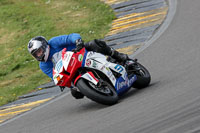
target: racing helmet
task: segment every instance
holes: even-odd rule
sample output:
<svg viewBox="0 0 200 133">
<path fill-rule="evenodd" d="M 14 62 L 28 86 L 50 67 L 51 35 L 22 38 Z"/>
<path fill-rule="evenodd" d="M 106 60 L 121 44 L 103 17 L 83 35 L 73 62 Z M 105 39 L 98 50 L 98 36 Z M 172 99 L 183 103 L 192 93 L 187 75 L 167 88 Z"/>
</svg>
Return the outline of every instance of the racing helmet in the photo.
<svg viewBox="0 0 200 133">
<path fill-rule="evenodd" d="M 50 48 L 46 39 L 42 36 L 38 36 L 33 38 L 29 41 L 28 46 L 28 50 L 31 55 L 38 61 L 41 61 L 46 62 L 48 58 L 49 54 Z"/>
</svg>

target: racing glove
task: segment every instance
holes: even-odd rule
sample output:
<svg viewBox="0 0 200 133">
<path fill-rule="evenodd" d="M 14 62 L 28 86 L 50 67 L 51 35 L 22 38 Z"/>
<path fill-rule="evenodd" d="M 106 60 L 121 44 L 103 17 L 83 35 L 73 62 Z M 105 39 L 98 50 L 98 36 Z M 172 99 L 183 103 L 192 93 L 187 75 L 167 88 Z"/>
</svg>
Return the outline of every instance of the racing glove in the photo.
<svg viewBox="0 0 200 133">
<path fill-rule="evenodd" d="M 79 51 L 84 47 L 84 41 L 82 39 L 78 39 L 77 41 L 76 39 L 76 50 Z"/>
</svg>

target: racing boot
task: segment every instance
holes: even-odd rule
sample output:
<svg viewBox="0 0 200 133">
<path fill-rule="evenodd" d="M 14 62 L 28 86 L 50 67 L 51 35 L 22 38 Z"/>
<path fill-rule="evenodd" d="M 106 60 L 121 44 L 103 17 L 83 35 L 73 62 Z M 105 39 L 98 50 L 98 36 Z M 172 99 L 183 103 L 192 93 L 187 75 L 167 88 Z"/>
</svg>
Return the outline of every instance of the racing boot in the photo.
<svg viewBox="0 0 200 133">
<path fill-rule="evenodd" d="M 127 59 L 129 59 L 127 54 L 120 53 L 107 45 L 106 42 L 98 39 L 96 39 L 94 40 L 89 42 L 85 44 L 85 48 L 89 51 L 92 51 L 104 54 L 105 55 L 109 56 L 117 61 L 118 63 L 123 64 L 125 63 Z"/>
<path fill-rule="evenodd" d="M 82 93 L 77 90 L 77 88 L 73 87 L 75 88 L 70 88 L 71 92 L 71 95 L 76 99 L 82 99 L 84 96 Z"/>
<path fill-rule="evenodd" d="M 130 59 L 129 58 L 127 54 L 121 53 L 117 51 L 112 48 L 111 49 L 111 55 L 110 56 L 115 59 L 115 60 L 121 64 L 125 64 L 126 61 Z"/>
</svg>

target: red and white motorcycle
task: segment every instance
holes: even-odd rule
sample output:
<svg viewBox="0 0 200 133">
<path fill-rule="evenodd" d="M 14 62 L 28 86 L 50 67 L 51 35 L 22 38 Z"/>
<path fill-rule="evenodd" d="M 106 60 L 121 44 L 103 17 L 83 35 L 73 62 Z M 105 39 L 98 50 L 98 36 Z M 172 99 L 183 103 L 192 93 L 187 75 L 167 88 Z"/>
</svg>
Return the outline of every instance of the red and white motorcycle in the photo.
<svg viewBox="0 0 200 133">
<path fill-rule="evenodd" d="M 123 94 L 128 91 L 131 87 L 138 88 L 138 89 L 143 88 L 149 85 L 151 78 L 149 73 L 147 69 L 135 60 L 129 60 L 125 65 L 121 65 L 111 61 L 108 61 L 106 56 L 96 52 L 88 51 L 84 48 L 77 52 L 67 51 L 66 52 L 66 48 L 59 52 L 54 54 L 52 60 L 54 64 L 53 74 L 53 78 L 56 85 L 60 86 L 69 87 L 76 87 L 84 95 L 90 99 L 96 102 L 107 105 L 111 105 L 117 103 L 119 98 L 118 96 Z"/>
</svg>

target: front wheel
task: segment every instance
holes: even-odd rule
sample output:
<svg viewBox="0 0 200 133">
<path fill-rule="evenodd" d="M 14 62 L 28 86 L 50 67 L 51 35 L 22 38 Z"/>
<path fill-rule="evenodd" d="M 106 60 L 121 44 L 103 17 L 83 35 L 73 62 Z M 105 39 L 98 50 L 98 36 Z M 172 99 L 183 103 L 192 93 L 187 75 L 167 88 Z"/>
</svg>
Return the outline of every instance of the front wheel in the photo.
<svg viewBox="0 0 200 133">
<path fill-rule="evenodd" d="M 87 97 L 92 100 L 99 103 L 106 105 L 112 105 L 118 102 L 118 95 L 115 90 L 114 87 L 112 87 L 109 83 L 104 81 L 103 83 L 105 83 L 99 87 L 96 86 L 92 83 L 84 79 L 79 79 L 77 82 L 77 86 L 81 92 L 82 93 Z"/>
<path fill-rule="evenodd" d="M 135 73 L 137 77 L 137 80 L 134 82 L 133 87 L 139 89 L 145 88 L 146 87 L 150 84 L 151 78 L 149 71 L 142 65 L 139 63 L 136 64 L 137 69 L 138 69 Z"/>
</svg>

